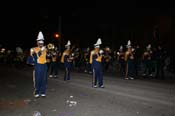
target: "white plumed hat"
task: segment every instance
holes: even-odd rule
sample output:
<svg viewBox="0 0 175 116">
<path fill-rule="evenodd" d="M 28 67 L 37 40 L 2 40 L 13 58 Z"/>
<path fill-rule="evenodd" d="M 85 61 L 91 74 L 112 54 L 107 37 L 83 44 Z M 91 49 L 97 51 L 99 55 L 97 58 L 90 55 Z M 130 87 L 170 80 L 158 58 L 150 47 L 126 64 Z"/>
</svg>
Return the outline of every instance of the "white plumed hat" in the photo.
<svg viewBox="0 0 175 116">
<path fill-rule="evenodd" d="M 123 50 L 123 46 L 121 45 L 119 49 L 119 50 Z"/>
<path fill-rule="evenodd" d="M 151 48 L 151 44 L 148 44 L 147 49 L 150 49 Z"/>
<path fill-rule="evenodd" d="M 129 39 L 126 46 L 127 48 L 131 47 L 131 41 Z"/>
<path fill-rule="evenodd" d="M 95 42 L 97 43 L 93 45 L 96 47 L 101 47 L 99 45 L 103 44 L 102 43 L 101 38 L 98 38 L 97 42 Z"/>
<path fill-rule="evenodd" d="M 43 34 L 40 30 L 37 37 L 37 41 L 43 41 L 44 39 L 44 38 Z"/>
<path fill-rule="evenodd" d="M 67 43 L 65 46 L 66 47 L 71 45 L 71 43 L 69 39 Z"/>
</svg>

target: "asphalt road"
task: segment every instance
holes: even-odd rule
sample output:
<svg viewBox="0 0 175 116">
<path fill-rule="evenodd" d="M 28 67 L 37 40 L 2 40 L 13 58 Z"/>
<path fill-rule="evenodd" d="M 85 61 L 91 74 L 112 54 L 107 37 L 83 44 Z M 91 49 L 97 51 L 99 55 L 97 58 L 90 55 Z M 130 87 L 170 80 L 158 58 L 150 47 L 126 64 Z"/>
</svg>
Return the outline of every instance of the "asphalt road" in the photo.
<svg viewBox="0 0 175 116">
<path fill-rule="evenodd" d="M 105 88 L 92 88 L 91 83 L 91 75 L 83 73 L 71 72 L 71 79 L 68 83 L 63 81 L 64 71 L 60 70 L 59 73 L 59 78 L 57 79 L 48 78 L 47 85 L 47 94 L 46 98 L 39 98 L 37 99 L 33 97 L 33 88 L 32 71 L 32 67 L 25 66 L 19 69 L 1 64 L 0 65 L 0 116 L 33 116 L 34 111 L 39 111 L 42 116 L 175 116 L 175 80 L 150 80 L 144 79 L 128 80 L 124 80 L 117 76 L 117 74 L 104 74 L 104 84 Z"/>
</svg>

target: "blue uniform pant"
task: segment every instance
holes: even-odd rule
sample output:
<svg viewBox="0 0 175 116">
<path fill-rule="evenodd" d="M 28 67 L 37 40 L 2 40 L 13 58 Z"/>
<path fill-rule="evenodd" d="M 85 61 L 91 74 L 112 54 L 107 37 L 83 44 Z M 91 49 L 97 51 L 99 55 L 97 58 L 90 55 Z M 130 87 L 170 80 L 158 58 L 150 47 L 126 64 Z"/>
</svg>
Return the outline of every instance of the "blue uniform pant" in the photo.
<svg viewBox="0 0 175 116">
<path fill-rule="evenodd" d="M 70 67 L 65 67 L 65 72 L 64 81 L 69 80 L 70 80 L 70 69 L 71 71 Z"/>
<path fill-rule="evenodd" d="M 92 86 L 96 86 L 97 84 L 97 78 L 94 67 L 92 70 L 93 75 L 91 76 L 93 76 L 92 79 Z"/>
<path fill-rule="evenodd" d="M 96 63 L 94 64 L 94 70 L 95 70 L 95 78 L 97 78 L 97 81 L 95 81 L 95 85 L 97 85 L 97 81 L 98 81 L 98 86 L 102 86 L 103 85 L 103 74 L 102 74 L 102 66 L 101 66 L 101 63 Z M 95 80 L 96 80 L 96 79 Z"/>
<path fill-rule="evenodd" d="M 144 65 L 145 70 L 144 68 L 144 73 L 148 75 L 152 74 L 152 61 L 150 60 L 146 60 L 144 61 L 145 67 Z"/>
<path fill-rule="evenodd" d="M 50 75 L 58 75 L 58 63 L 56 62 L 51 62 L 51 68 Z"/>
<path fill-rule="evenodd" d="M 128 60 L 127 65 L 127 77 L 130 77 L 128 78 L 133 77 L 133 79 L 136 75 L 135 71 L 134 60 Z"/>
<path fill-rule="evenodd" d="M 35 65 L 34 76 L 34 86 L 35 90 L 34 93 L 37 94 L 45 94 L 46 92 L 46 85 L 47 71 L 47 65 L 45 64 L 37 64 Z"/>
<path fill-rule="evenodd" d="M 123 77 L 125 76 L 125 62 L 122 58 L 122 60 L 119 60 L 119 65 L 120 67 L 119 66 L 120 70 L 120 76 Z"/>
</svg>

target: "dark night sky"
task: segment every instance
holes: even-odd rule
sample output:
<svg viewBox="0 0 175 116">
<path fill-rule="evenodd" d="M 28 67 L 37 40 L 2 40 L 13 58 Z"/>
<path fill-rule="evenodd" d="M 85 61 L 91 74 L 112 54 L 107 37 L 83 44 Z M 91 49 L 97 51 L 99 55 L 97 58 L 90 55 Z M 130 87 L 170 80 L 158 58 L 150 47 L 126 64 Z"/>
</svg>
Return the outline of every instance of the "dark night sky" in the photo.
<svg viewBox="0 0 175 116">
<path fill-rule="evenodd" d="M 58 30 L 58 16 L 62 16 L 62 40 L 64 39 L 66 42 L 69 38 L 73 43 L 79 42 L 82 47 L 91 46 L 97 41 L 97 37 L 101 37 L 104 44 L 107 45 L 111 45 L 111 43 L 116 43 L 117 47 L 120 44 L 125 44 L 128 38 L 132 39 L 142 37 L 144 28 L 147 28 L 148 24 L 151 25 L 150 23 L 155 23 L 154 20 L 155 16 L 166 15 L 172 15 L 173 11 L 173 7 L 168 9 L 164 7 L 163 9 L 158 8 L 154 8 L 154 3 L 148 5 L 153 8 L 142 7 L 143 4 L 148 7 L 146 3 L 130 2 L 126 1 L 114 3 L 115 2 L 104 2 L 95 0 L 93 1 L 71 1 L 73 2 L 67 1 L 68 3 L 64 2 L 60 2 L 60 4 L 55 3 L 55 5 L 51 7 L 51 5 L 43 6 L 36 6 L 30 7 L 22 6 L 18 9 L 14 9 L 7 12 L 2 11 L 1 16 L 3 16 L 1 19 L 1 23 L 6 25 L 1 28 L 7 33 L 2 33 L 5 35 L 5 39 L 0 40 L 1 43 L 6 43 L 6 46 L 17 45 L 21 45 L 27 48 L 35 45 L 37 35 L 39 30 L 42 30 L 45 36 L 46 41 L 48 42 L 53 40 L 53 33 Z M 135 36 L 130 36 L 131 31 L 136 32 Z"/>
<path fill-rule="evenodd" d="M 95 43 L 97 39 L 97 37 L 101 37 L 103 41 L 104 45 L 112 45 L 112 43 L 116 43 L 112 46 L 118 46 L 121 44 L 126 44 L 127 40 L 130 39 L 137 39 L 132 41 L 142 41 L 144 35 L 143 32 L 146 28 L 152 28 L 153 24 L 159 23 L 155 21 L 157 17 L 155 16 L 168 15 L 166 14 L 171 15 L 174 10 L 169 8 L 169 9 L 163 8 L 165 9 L 153 8 L 135 8 L 137 7 L 131 4 L 135 4 L 133 3 L 129 3 L 125 5 L 121 3 L 117 5 L 118 4 L 108 3 L 98 3 L 100 4 L 92 5 L 93 4 L 87 5 L 86 3 L 85 7 L 76 7 L 74 10 L 70 9 L 68 13 L 63 13 L 62 21 L 63 19 L 62 27 L 63 35 L 63 39 L 67 40 L 68 39 L 72 40 L 74 43 L 79 42 L 81 46 L 93 46 L 93 43 Z M 54 31 L 55 26 L 57 31 L 58 26 L 55 22 L 58 22 L 58 16 L 53 16 L 53 15 L 50 17 L 56 17 L 50 20 L 48 21 L 52 22 L 50 26 Z M 143 43 L 146 43 L 151 42 L 152 37 L 148 39 L 148 40 Z M 132 36 L 131 33 L 132 33 L 136 34 Z M 57 13 L 52 13 L 55 14 Z"/>
</svg>

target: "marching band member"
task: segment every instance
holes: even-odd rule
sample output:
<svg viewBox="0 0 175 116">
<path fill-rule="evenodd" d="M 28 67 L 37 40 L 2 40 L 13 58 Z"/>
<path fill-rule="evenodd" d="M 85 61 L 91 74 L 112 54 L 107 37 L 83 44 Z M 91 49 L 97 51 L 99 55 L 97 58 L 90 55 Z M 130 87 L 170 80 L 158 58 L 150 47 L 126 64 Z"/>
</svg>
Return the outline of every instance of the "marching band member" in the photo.
<svg viewBox="0 0 175 116">
<path fill-rule="evenodd" d="M 34 70 L 33 74 L 34 78 L 33 77 L 34 85 L 34 89 L 35 87 L 34 93 L 34 97 L 38 98 L 40 95 L 40 93 L 42 97 L 45 97 L 46 95 L 46 86 L 47 70 L 46 57 L 47 51 L 46 47 L 44 45 L 44 37 L 42 32 L 40 31 L 37 38 L 37 45 L 39 46 L 31 48 L 30 51 L 30 55 L 34 58 L 35 62 L 34 66 Z"/>
<path fill-rule="evenodd" d="M 153 53 L 151 49 L 151 44 L 149 44 L 146 48 L 145 52 L 143 54 L 142 61 L 143 59 L 144 67 L 144 72 L 143 76 L 145 77 L 148 76 L 152 77 L 153 76 L 152 73 L 152 55 Z"/>
<path fill-rule="evenodd" d="M 47 66 L 47 74 L 50 70 L 51 62 L 51 52 L 48 51 L 46 56 L 46 60 L 47 64 L 46 62 Z M 50 76 L 50 75 L 49 74 L 49 76 Z"/>
<path fill-rule="evenodd" d="M 64 63 L 65 71 L 64 81 L 70 80 L 70 75 L 71 67 L 73 59 L 72 54 L 71 56 L 71 51 L 70 46 L 71 44 L 69 39 L 67 43 L 65 46 L 66 49 L 63 53 L 61 58 L 61 62 Z"/>
<path fill-rule="evenodd" d="M 134 50 L 131 45 L 131 41 L 129 40 L 127 45 L 126 45 L 127 47 L 127 51 L 125 53 L 125 58 L 126 66 L 125 79 L 129 79 L 133 80 L 135 75 L 135 70 L 134 61 L 134 57 L 133 50 Z"/>
<path fill-rule="evenodd" d="M 104 53 L 104 59 L 103 57 L 104 61 L 104 71 L 108 72 L 109 71 L 109 67 L 111 59 L 112 59 L 111 54 L 111 49 L 108 47 L 106 47 Z"/>
<path fill-rule="evenodd" d="M 81 64 L 81 59 L 82 61 L 81 57 L 80 48 L 77 47 L 74 51 L 73 54 L 74 52 L 74 64 L 76 71 L 80 72 L 81 70 L 81 66 L 80 68 Z"/>
<path fill-rule="evenodd" d="M 89 72 L 87 73 L 92 74 L 91 65 L 89 62 L 90 54 L 90 48 L 88 46 L 83 52 L 83 59 L 85 68 L 84 72 L 86 73 Z"/>
<path fill-rule="evenodd" d="M 90 61 L 89 61 L 92 67 L 93 71 L 92 86 L 96 88 L 97 86 L 97 80 L 98 82 L 98 87 L 104 88 L 103 82 L 102 67 L 102 63 L 101 65 L 102 61 L 102 58 L 103 50 L 100 50 L 100 46 L 102 43 L 100 38 L 98 39 L 96 44 L 94 44 L 94 50 L 91 51 L 90 56 Z"/>
<path fill-rule="evenodd" d="M 54 48 L 53 49 L 51 53 L 51 68 L 49 77 L 58 78 L 58 55 L 59 55 L 57 50 Z"/>
<path fill-rule="evenodd" d="M 125 73 L 125 53 L 123 49 L 123 48 L 122 44 L 119 49 L 119 52 L 117 52 L 117 56 L 118 54 L 117 59 L 119 63 L 119 67 L 120 75 L 122 77 L 124 77 Z"/>
<path fill-rule="evenodd" d="M 158 45 L 158 46 L 157 50 L 155 54 L 156 65 L 155 68 L 156 66 L 155 78 L 156 78 L 159 79 L 157 78 L 165 79 L 165 75 L 164 68 L 166 64 L 165 65 L 165 60 L 167 56 L 167 53 L 166 52 L 161 45 Z"/>
</svg>

